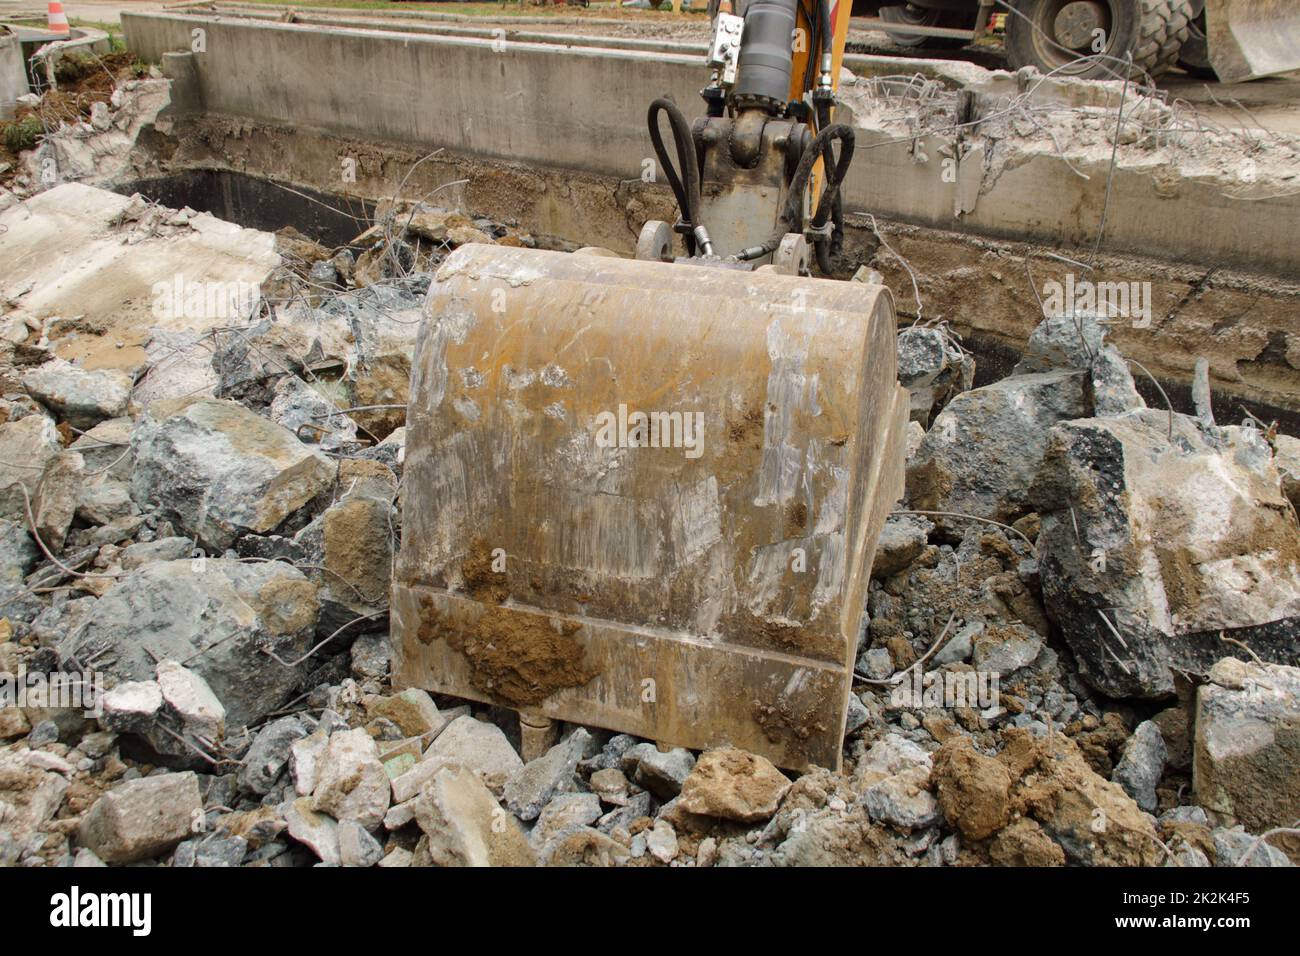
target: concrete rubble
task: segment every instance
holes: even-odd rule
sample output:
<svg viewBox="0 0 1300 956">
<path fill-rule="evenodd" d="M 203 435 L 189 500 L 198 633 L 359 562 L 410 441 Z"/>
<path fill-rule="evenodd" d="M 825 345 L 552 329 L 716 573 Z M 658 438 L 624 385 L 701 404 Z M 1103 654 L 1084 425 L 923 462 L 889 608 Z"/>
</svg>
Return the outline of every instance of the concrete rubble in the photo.
<svg viewBox="0 0 1300 956">
<path fill-rule="evenodd" d="M 1094 318 L 1044 319 L 1010 376 L 975 388 L 974 359 L 940 326 L 903 329 L 898 344 L 919 442 L 909 460 L 907 495 L 887 525 L 871 578 L 842 772 L 786 773 L 756 754 L 724 746 L 700 752 L 569 724 L 528 760 L 513 712 L 392 685 L 386 620 L 391 561 L 399 539 L 407 385 L 420 302 L 440 255 L 459 241 L 523 240 L 496 225 L 428 207 L 405 208 L 409 232 L 355 259 L 296 238 L 291 246 L 254 231 L 234 277 L 256 276 L 263 299 L 238 321 L 178 318 L 137 341 L 127 363 L 100 363 L 94 346 L 117 326 L 47 322 L 66 302 L 36 285 L 5 300 L 28 333 L 0 348 L 0 672 L 94 669 L 108 684 L 97 714 L 29 704 L 0 708 L 0 863 L 20 865 L 297 866 L 1290 865 L 1300 854 L 1285 835 L 1255 839 L 1296 819 L 1300 572 L 1294 439 L 1145 406 L 1126 363 Z M 118 233 L 113 260 L 183 272 L 189 264 Z M 171 218 L 90 193 L 100 231 L 119 213 Z M 196 216 L 173 232 L 174 245 L 192 241 Z"/>
</svg>

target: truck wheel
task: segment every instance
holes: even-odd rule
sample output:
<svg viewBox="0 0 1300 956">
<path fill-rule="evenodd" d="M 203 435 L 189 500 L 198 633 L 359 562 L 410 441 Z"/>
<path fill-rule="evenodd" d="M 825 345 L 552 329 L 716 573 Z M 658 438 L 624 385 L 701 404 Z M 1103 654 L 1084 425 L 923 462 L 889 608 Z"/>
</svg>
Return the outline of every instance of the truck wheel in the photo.
<svg viewBox="0 0 1300 956">
<path fill-rule="evenodd" d="M 889 23 L 968 29 L 974 29 L 974 15 L 921 8 L 908 3 L 899 5 L 882 7 L 879 11 L 879 18 Z M 918 47 L 925 46 L 932 49 L 961 49 L 971 41 L 960 39 L 932 37 L 923 35 L 901 34 L 891 32 L 887 35 L 892 43 L 907 47 Z"/>
<path fill-rule="evenodd" d="M 1189 0 L 1016 0 L 1006 20 L 1006 53 L 1013 68 L 1031 65 L 1042 71 L 1083 78 L 1122 79 L 1126 70 L 1122 62 L 1126 53 L 1132 53 L 1135 78 L 1141 69 L 1152 76 L 1160 76 L 1174 65 L 1188 32 L 1191 15 Z M 1111 59 L 1079 59 L 1103 53 Z"/>
<path fill-rule="evenodd" d="M 1197 78 L 1214 80 L 1218 77 L 1210 63 L 1206 33 L 1205 15 L 1204 10 L 1189 23 L 1189 35 L 1179 51 L 1178 66 L 1190 75 Z"/>
</svg>

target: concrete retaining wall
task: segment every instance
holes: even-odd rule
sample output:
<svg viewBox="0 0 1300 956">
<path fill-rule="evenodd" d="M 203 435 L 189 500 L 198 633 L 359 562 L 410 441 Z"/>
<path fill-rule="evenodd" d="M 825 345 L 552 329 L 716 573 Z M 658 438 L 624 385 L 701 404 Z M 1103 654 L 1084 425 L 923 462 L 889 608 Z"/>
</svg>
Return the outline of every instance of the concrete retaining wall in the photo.
<svg viewBox="0 0 1300 956">
<path fill-rule="evenodd" d="M 123 13 L 127 44 L 147 60 L 159 62 L 164 52 L 191 49 L 193 29 L 202 29 L 206 52 L 194 55 L 203 107 L 209 112 L 250 118 L 348 136 L 451 150 L 489 158 L 552 165 L 632 178 L 639 176 L 642 158 L 652 154 L 645 128 L 645 109 L 652 97 L 668 91 L 682 104 L 696 100 L 700 84 L 698 61 L 692 57 L 595 49 L 563 50 L 548 44 L 511 42 L 495 53 L 491 39 L 404 34 L 381 30 L 325 29 L 248 20 L 218 20 L 193 16 Z"/>
<path fill-rule="evenodd" d="M 10 119 L 14 116 L 16 98 L 28 92 L 24 58 L 20 39 L 5 27 L 0 25 L 0 120 Z"/>
<path fill-rule="evenodd" d="M 501 45 L 485 38 L 289 24 L 188 14 L 122 14 L 128 45 L 151 62 L 167 51 L 191 50 L 194 30 L 203 30 L 204 51 L 193 57 L 203 110 L 361 139 L 379 140 L 488 158 L 574 169 L 618 179 L 636 179 L 651 151 L 645 128 L 645 108 L 654 96 L 671 93 L 691 116 L 701 111 L 697 91 L 707 78 L 698 56 L 511 41 Z M 1082 179 L 1051 153 L 1008 165 L 996 179 L 983 182 L 977 156 L 953 183 L 942 177 L 941 139 L 900 142 L 878 130 L 858 129 L 858 152 L 846 187 L 846 208 L 911 223 L 975 234 L 1091 249 L 1104 215 L 1107 164 L 1081 170 L 1091 178 Z M 1292 277 L 1300 270 L 1292 233 L 1300 215 L 1300 195 L 1250 203 L 1224 195 L 1222 184 L 1175 177 L 1167 170 L 1120 170 L 1114 176 L 1103 248 L 1213 267 L 1229 266 Z M 970 212 L 954 216 L 959 189 Z"/>
</svg>

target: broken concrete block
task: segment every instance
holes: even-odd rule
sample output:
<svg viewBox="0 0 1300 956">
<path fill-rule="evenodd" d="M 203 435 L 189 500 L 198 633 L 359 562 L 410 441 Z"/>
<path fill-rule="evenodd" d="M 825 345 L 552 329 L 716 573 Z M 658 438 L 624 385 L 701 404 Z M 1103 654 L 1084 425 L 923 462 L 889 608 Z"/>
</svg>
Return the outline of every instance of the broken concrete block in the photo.
<svg viewBox="0 0 1300 956">
<path fill-rule="evenodd" d="M 1081 370 L 1089 373 L 1091 407 L 1086 414 L 1098 417 L 1116 416 L 1147 407 L 1136 388 L 1128 363 L 1117 349 L 1104 341 L 1108 330 L 1102 323 L 1104 317 L 1095 313 L 1070 310 L 1044 319 L 1034 330 L 1019 362 L 1012 371 L 1012 376 L 1057 370 Z"/>
<path fill-rule="evenodd" d="M 354 820 L 343 820 L 338 826 L 339 860 L 341 867 L 368 867 L 377 865 L 384 857 L 383 847 L 369 832 Z"/>
<path fill-rule="evenodd" d="M 385 633 L 359 636 L 350 649 L 350 669 L 352 677 L 359 682 L 380 681 L 387 677 L 390 671 L 392 650 L 389 635 Z"/>
<path fill-rule="evenodd" d="M 1215 865 L 1223 867 L 1275 867 L 1288 868 L 1296 866 L 1283 851 L 1256 837 L 1239 826 L 1232 828 L 1218 827 L 1212 833 L 1215 853 Z"/>
<path fill-rule="evenodd" d="M 180 720 L 182 733 L 215 741 L 224 736 L 225 708 L 200 675 L 171 660 L 161 660 L 156 667 L 156 679 L 165 702 L 171 710 Z"/>
<path fill-rule="evenodd" d="M 397 477 L 393 470 L 384 462 L 365 458 L 348 458 L 339 460 L 339 473 L 338 484 L 341 491 L 341 497 L 353 497 L 370 498 L 390 502 L 394 500 L 398 490 Z M 395 433 L 385 442 L 391 442 L 400 433 Z"/>
<path fill-rule="evenodd" d="M 873 744 L 860 761 L 857 770 L 859 783 L 873 783 L 881 779 L 909 769 L 920 768 L 929 773 L 933 764 L 932 757 L 917 744 L 897 733 L 890 732 Z"/>
<path fill-rule="evenodd" d="M 883 526 L 871 568 L 871 577 L 879 579 L 887 578 L 907 567 L 927 545 L 929 532 L 935 525 L 919 516 L 907 515 L 892 515 Z"/>
<path fill-rule="evenodd" d="M 863 794 L 863 803 L 871 818 L 901 829 L 910 830 L 925 828 L 938 821 L 942 815 L 935 797 L 927 790 L 930 774 L 922 767 L 902 771 L 868 787 Z"/>
<path fill-rule="evenodd" d="M 10 707 L 2 707 L 0 711 L 0 742 L 26 736 L 31 732 L 31 725 L 21 708 Z M 0 672 L 9 672 L 7 668 L 3 668 Z"/>
<path fill-rule="evenodd" d="M 867 724 L 872 718 L 872 713 L 856 693 L 850 693 L 846 710 L 845 729 L 845 734 L 851 734 Z"/>
<path fill-rule="evenodd" d="M 0 805 L 4 814 L 0 827 L 0 867 L 16 863 L 24 848 L 34 841 L 43 841 L 47 827 L 63 804 L 69 781 L 65 775 L 36 765 L 30 757 L 31 751 L 16 751 L 0 752 Z"/>
<path fill-rule="evenodd" d="M 161 712 L 164 703 L 161 687 L 154 681 L 127 681 L 120 683 L 105 693 L 102 699 L 103 713 L 99 720 L 107 729 L 117 732 L 143 733 L 151 729 Z"/>
<path fill-rule="evenodd" d="M 339 411 L 336 404 L 296 375 L 286 375 L 275 384 L 273 399 L 268 410 L 270 419 L 298 436 L 303 441 L 326 450 L 335 450 L 356 444 L 356 423 L 345 414 Z"/>
<path fill-rule="evenodd" d="M 553 798 L 540 813 L 529 837 L 531 845 L 544 856 L 546 845 L 562 833 L 594 824 L 602 814 L 601 799 L 592 793 L 562 793 Z"/>
<path fill-rule="evenodd" d="M 689 751 L 683 748 L 675 748 L 662 753 L 654 744 L 644 743 L 630 748 L 623 756 L 623 769 L 626 774 L 630 768 L 635 782 L 661 799 L 667 801 L 677 796 L 694 766 L 695 759 Z"/>
<path fill-rule="evenodd" d="M 290 744 L 290 770 L 295 783 L 296 792 L 302 796 L 310 796 L 315 789 L 319 778 L 320 761 L 328 745 L 329 734 L 324 728 L 319 728 L 311 734 Z"/>
<path fill-rule="evenodd" d="M 32 500 L 36 529 L 42 541 L 56 554 L 62 551 L 68 531 L 75 515 L 83 481 L 84 461 L 78 453 L 65 451 L 54 455 L 45 465 Z"/>
<path fill-rule="evenodd" d="M 1097 417 L 1111 417 L 1146 408 L 1145 402 L 1137 390 L 1134 379 L 1127 362 L 1115 347 L 1108 345 L 1103 348 L 1094 361 L 1090 369 L 1093 406 L 1093 415 Z"/>
<path fill-rule="evenodd" d="M 628 848 L 599 831 L 589 827 L 577 827 L 563 832 L 545 845 L 541 852 L 543 865 L 565 867 L 581 866 L 612 867 L 626 862 L 630 856 Z"/>
<path fill-rule="evenodd" d="M 1234 818 L 1254 833 L 1281 826 L 1292 826 L 1300 816 L 1300 668 L 1281 665 L 1263 665 L 1226 658 L 1209 670 L 1209 682 L 1198 688 L 1193 765 L 1193 788 L 1199 805 Z"/>
<path fill-rule="evenodd" d="M 612 806 L 624 806 L 628 803 L 630 783 L 622 771 L 616 768 L 605 768 L 593 772 L 588 781 L 592 791 L 604 804 Z"/>
<path fill-rule="evenodd" d="M 149 542 L 142 542 L 130 545 L 123 549 L 119 556 L 119 562 L 124 570 L 131 571 L 150 563 L 172 561 L 190 557 L 193 550 L 193 544 L 188 538 L 168 537 Z"/>
<path fill-rule="evenodd" d="M 132 496 L 142 510 L 154 510 L 200 540 L 207 547 L 225 549 L 242 534 L 271 532 L 290 515 L 331 487 L 336 469 L 328 459 L 297 439 L 293 433 L 232 402 L 207 400 L 195 402 L 161 422 L 146 422 L 132 434 L 132 447 L 137 462 L 132 477 Z"/>
<path fill-rule="evenodd" d="M 88 849 L 82 847 L 76 854 L 71 865 L 75 868 L 103 868 L 107 866 L 98 856 Z"/>
<path fill-rule="evenodd" d="M 24 579 L 34 568 L 40 556 L 39 548 L 26 530 L 26 524 L 0 519 L 0 589 L 7 585 L 20 586 Z"/>
<path fill-rule="evenodd" d="M 62 654 L 79 647 L 84 658 L 109 649 L 115 661 L 105 670 L 122 680 L 152 679 L 156 667 L 146 648 L 160 658 L 188 662 L 187 667 L 204 679 L 226 709 L 226 726 L 234 731 L 281 706 L 296 691 L 304 665 L 286 667 L 268 657 L 267 650 L 288 662 L 295 661 L 312 646 L 318 610 L 315 585 L 295 568 L 278 562 L 250 563 L 219 559 L 200 559 L 151 563 L 127 575 L 96 602 L 80 632 L 68 636 L 60 646 Z"/>
<path fill-rule="evenodd" d="M 434 864 L 440 866 L 533 866 L 535 857 L 527 838 L 511 815 L 501 807 L 475 773 L 463 767 L 445 767 L 438 772 L 425 788 L 416 803 L 416 821 L 428 840 L 427 851 Z"/>
<path fill-rule="evenodd" d="M 103 525 L 115 520 L 137 514 L 138 510 L 130 496 L 130 486 L 125 482 L 100 477 L 83 483 L 77 500 L 75 514 L 77 519 L 89 525 Z"/>
<path fill-rule="evenodd" d="M 75 428 L 87 430 L 103 421 L 123 416 L 126 412 L 132 386 L 132 378 L 129 373 L 115 369 L 88 370 L 56 357 L 24 373 L 22 382 L 29 394 Z"/>
<path fill-rule="evenodd" d="M 1173 668 L 1203 675 L 1225 651 L 1220 632 L 1232 630 L 1266 660 L 1291 653 L 1300 621 L 1300 534 L 1293 511 L 1284 500 L 1267 445 L 1254 432 L 1239 428 L 1204 428 L 1187 416 L 1173 415 L 1163 412 L 1145 409 L 1120 418 L 1085 419 L 1055 426 L 1031 497 L 1042 519 L 1038 544 L 1044 604 L 1078 660 L 1083 677 L 1110 696 L 1158 697 L 1173 694 Z"/>
<path fill-rule="evenodd" d="M 979 670 L 1006 677 L 1033 662 L 1043 647 L 1043 638 L 1030 628 L 1022 624 L 987 625 L 973 641 L 972 648 L 974 666 Z"/>
<path fill-rule="evenodd" d="M 83 455 L 88 474 L 103 475 L 115 481 L 129 481 L 134 462 L 130 453 L 130 440 L 135 421 L 126 416 L 103 421 L 76 438 L 68 448 Z"/>
<path fill-rule="evenodd" d="M 1163 773 L 1167 754 L 1164 739 L 1159 726 L 1154 722 L 1149 720 L 1140 723 L 1125 745 L 1121 757 L 1112 774 L 1112 780 L 1120 784 L 1142 809 L 1149 813 L 1155 813 L 1158 808 L 1156 787 Z"/>
<path fill-rule="evenodd" d="M 1009 523 L 1030 512 L 1028 493 L 1046 448 L 1048 431 L 1055 423 L 1089 414 L 1084 389 L 1086 372 L 1064 370 L 1017 376 L 957 395 L 934 421 L 907 470 L 907 492 L 916 510 L 958 512 Z M 937 517 L 932 520 L 944 527 L 960 519 Z"/>
<path fill-rule="evenodd" d="M 426 750 L 425 759 L 440 758 L 474 770 L 493 793 L 500 794 L 507 780 L 525 765 L 501 730 L 493 724 L 477 720 L 470 716 L 464 716 L 452 721 Z"/>
<path fill-rule="evenodd" d="M 656 821 L 653 827 L 645 833 L 646 849 L 655 859 L 664 864 L 670 863 L 680 855 L 680 848 L 676 832 L 672 825 L 666 820 L 661 819 Z"/>
<path fill-rule="evenodd" d="M 313 792 L 312 809 L 329 814 L 337 820 L 353 820 L 366 829 L 372 829 L 380 824 L 389 808 L 391 791 L 388 776 L 379 760 L 376 742 L 362 729 L 333 733 L 320 761 L 317 785 Z"/>
<path fill-rule="evenodd" d="M 204 823 L 202 805 L 196 776 L 190 772 L 145 777 L 123 783 L 97 800 L 80 824 L 79 841 L 107 863 L 129 863 L 158 856 L 201 828 Z"/>
<path fill-rule="evenodd" d="M 312 356 L 313 361 L 346 361 L 351 350 L 346 338 L 350 334 L 345 324 L 307 306 L 292 306 L 277 308 L 274 320 L 266 319 L 225 335 L 217 334 L 210 365 L 217 378 L 214 391 L 219 398 L 236 400 L 250 407 L 267 407 L 275 400 L 275 387 L 279 381 L 301 367 L 302 356 Z"/>
<path fill-rule="evenodd" d="M 1072 740 L 1061 734 L 1036 739 L 1028 730 L 1010 729 L 1003 734 L 1006 745 L 997 758 L 1007 768 L 1013 783 L 1011 798 L 1013 807 L 1034 818 L 1072 863 L 1083 865 L 1156 866 L 1164 862 L 1165 854 L 1157 842 L 1153 819 L 1142 811 L 1119 785 L 1106 780 L 1093 771 Z"/>
<path fill-rule="evenodd" d="M 957 393 L 972 386 L 976 362 L 957 347 L 952 337 L 940 329 L 913 326 L 900 331 L 897 339 L 899 383 L 910 392 L 910 420 L 925 426 L 938 411 Z"/>
<path fill-rule="evenodd" d="M 368 434 L 381 441 L 397 429 L 405 425 L 407 404 L 410 398 L 411 365 L 409 354 L 391 353 L 372 356 L 352 367 L 352 406 L 377 406 L 353 413 L 359 426 Z"/>
<path fill-rule="evenodd" d="M 350 495 L 326 509 L 294 537 L 294 542 L 306 557 L 303 563 L 312 566 L 307 572 L 319 584 L 322 603 L 321 629 L 331 632 L 360 615 L 384 606 L 388 598 L 392 561 L 392 549 L 395 533 L 390 500 Z M 373 627 L 383 627 L 383 621 L 376 621 Z"/>
<path fill-rule="evenodd" d="M 1088 370 L 1104 347 L 1106 328 L 1100 324 L 1098 315 L 1072 310 L 1068 312 L 1046 317 L 1033 330 L 1018 363 L 1012 370 L 1013 376 L 1061 370 Z"/>
<path fill-rule="evenodd" d="M 261 729 L 243 757 L 243 765 L 239 772 L 239 783 L 241 788 L 251 793 L 264 795 L 272 789 L 290 760 L 293 745 L 307 735 L 301 720 L 295 714 L 275 720 Z"/>
<path fill-rule="evenodd" d="M 391 696 L 369 695 L 362 702 L 369 717 L 381 717 L 392 721 L 406 737 L 422 737 L 440 729 L 447 722 L 439 713 L 435 703 L 426 691 L 416 688 L 409 688 Z"/>
<path fill-rule="evenodd" d="M 683 785 L 677 805 L 689 813 L 747 823 L 757 823 L 774 815 L 792 782 L 766 758 L 736 748 L 720 748 L 706 752 L 699 757 Z"/>
<path fill-rule="evenodd" d="M 892 657 L 887 647 L 875 647 L 864 650 L 857 660 L 855 667 L 859 673 L 873 680 L 886 680 L 894 673 L 894 666 Z"/>
<path fill-rule="evenodd" d="M 534 820 L 555 794 L 567 792 L 575 788 L 575 776 L 577 765 L 591 739 L 591 735 L 583 728 L 578 728 L 569 737 L 552 747 L 543 755 L 531 761 L 510 777 L 503 789 L 503 801 L 508 808 L 523 820 Z"/>
<path fill-rule="evenodd" d="M 29 497 L 34 494 L 47 462 L 63 449 L 54 422 L 43 415 L 28 415 L 17 420 L 0 424 L 0 448 L 5 449 L 0 461 L 0 515 L 25 524 L 25 502 L 20 485 L 26 490 Z"/>
<path fill-rule="evenodd" d="M 288 834 L 295 840 L 309 847 L 324 864 L 337 866 L 340 862 L 340 852 L 338 824 L 333 818 L 314 809 L 312 797 L 302 797 L 288 804 L 285 814 Z"/>
<path fill-rule="evenodd" d="M 401 847 L 395 847 L 376 865 L 386 868 L 390 868 L 409 867 L 413 865 L 414 855 L 412 852 Z"/>
</svg>

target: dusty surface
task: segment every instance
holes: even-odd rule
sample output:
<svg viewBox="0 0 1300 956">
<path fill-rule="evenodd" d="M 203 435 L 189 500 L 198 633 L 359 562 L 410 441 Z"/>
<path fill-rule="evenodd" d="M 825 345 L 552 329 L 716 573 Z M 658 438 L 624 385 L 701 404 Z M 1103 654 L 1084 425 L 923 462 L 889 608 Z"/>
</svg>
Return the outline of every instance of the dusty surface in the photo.
<svg viewBox="0 0 1300 956">
<path fill-rule="evenodd" d="M 6 260 L 5 293 L 16 306 L 7 315 L 29 321 L 42 330 L 31 341 L 56 341 L 56 355 L 91 368 L 114 368 L 138 371 L 148 363 L 147 344 L 173 330 L 197 335 L 230 320 L 230 315 L 206 313 L 206 322 L 185 316 L 185 291 L 240 282 L 257 287 L 280 264 L 273 237 L 201 214 L 181 217 L 171 211 L 162 219 L 131 198 L 70 183 L 40 194 L 29 202 L 0 213 L 0 255 Z M 175 289 L 181 289 L 180 310 L 171 308 Z"/>
</svg>

